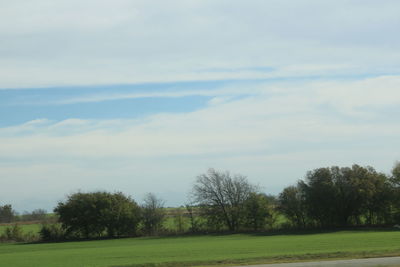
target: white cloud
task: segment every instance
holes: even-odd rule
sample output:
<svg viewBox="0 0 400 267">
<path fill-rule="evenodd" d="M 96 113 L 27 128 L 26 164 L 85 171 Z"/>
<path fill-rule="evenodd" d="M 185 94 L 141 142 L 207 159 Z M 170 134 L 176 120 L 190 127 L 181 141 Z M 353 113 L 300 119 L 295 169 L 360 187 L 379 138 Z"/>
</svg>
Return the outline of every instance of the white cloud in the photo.
<svg viewBox="0 0 400 267">
<path fill-rule="evenodd" d="M 203 95 L 214 97 L 204 109 L 182 114 L 158 114 L 135 120 L 85 120 L 74 118 L 59 122 L 42 118 L 17 126 L 0 129 L 0 177 L 7 180 L 0 189 L 1 201 L 19 199 L 21 209 L 45 188 L 47 201 L 57 201 L 56 197 L 77 189 L 93 189 L 126 190 L 136 196 L 145 191 L 153 191 L 166 194 L 166 187 L 175 192 L 167 194 L 171 198 L 188 189 L 194 176 L 209 167 L 224 168 L 249 175 L 267 188 L 270 183 L 277 189 L 300 178 L 305 170 L 325 165 L 358 163 L 375 165 L 381 170 L 388 170 L 400 156 L 398 152 L 400 128 L 395 118 L 387 118 L 387 109 L 398 111 L 399 100 L 400 40 L 398 29 L 400 25 L 398 1 L 316 1 L 260 0 L 238 1 L 227 0 L 117 1 L 40 0 L 26 1 L 18 0 L 8 1 L 0 0 L 0 88 L 41 87 L 49 86 L 205 80 L 304 77 L 308 79 L 258 85 L 221 88 L 212 92 L 207 90 L 132 94 L 105 93 L 67 99 L 54 104 L 81 103 L 131 98 Z M 367 74 L 376 75 L 388 73 L 394 75 L 353 81 L 333 79 Z M 21 194 L 30 200 L 21 200 Z"/>
<path fill-rule="evenodd" d="M 319 1 L 229 1 L 223 0 L 203 1 L 187 1 L 177 0 L 161 2 L 147 1 L 76 1 L 51 1 L 47 0 L 25 1 L 1 1 L 0 20 L 0 37 L 2 41 L 0 52 L 0 88 L 51 86 L 85 84 L 101 84 L 213 79 L 278 77 L 286 75 L 318 75 L 398 72 L 400 55 L 399 48 L 400 39 L 397 33 L 400 23 L 396 10 L 400 7 L 397 1 L 378 2 L 374 1 L 355 1 L 323 3 Z M 276 72 L 254 70 L 259 66 L 271 66 Z M 236 69 L 236 71 L 216 72 L 211 69 Z"/>
<path fill-rule="evenodd" d="M 276 94 L 266 94 L 272 89 L 267 85 L 263 85 L 250 96 L 244 98 L 221 101 L 215 101 L 204 109 L 188 113 L 176 114 L 158 114 L 136 120 L 111 120 L 99 121 L 93 120 L 71 119 L 59 122 L 52 122 L 44 119 L 30 122 L 17 126 L 0 129 L 0 142 L 1 146 L 0 157 L 21 160 L 33 158 L 40 160 L 64 159 L 69 160 L 77 158 L 96 159 L 128 157 L 139 158 L 166 157 L 173 156 L 226 155 L 232 153 L 257 153 L 285 143 L 305 142 L 305 151 L 309 143 L 318 143 L 324 148 L 323 142 L 337 143 L 357 140 L 362 135 L 373 137 L 378 136 L 392 138 L 399 134 L 400 127 L 392 121 L 380 122 L 355 111 L 376 107 L 372 111 L 379 119 L 380 109 L 391 105 L 398 105 L 400 97 L 397 90 L 400 81 L 398 77 L 379 77 L 361 81 L 312 83 L 278 89 L 274 87 Z M 332 106 L 333 110 L 324 112 L 325 105 Z M 338 117 L 336 113 L 344 113 L 345 117 Z"/>
</svg>

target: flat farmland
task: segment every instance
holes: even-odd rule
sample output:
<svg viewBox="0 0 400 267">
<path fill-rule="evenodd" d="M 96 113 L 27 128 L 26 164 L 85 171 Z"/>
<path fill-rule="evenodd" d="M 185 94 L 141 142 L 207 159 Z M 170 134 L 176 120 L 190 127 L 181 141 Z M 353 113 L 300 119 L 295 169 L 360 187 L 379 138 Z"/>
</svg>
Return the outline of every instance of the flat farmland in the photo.
<svg viewBox="0 0 400 267">
<path fill-rule="evenodd" d="M 39 223 L 19 223 L 19 225 L 24 233 L 33 232 L 31 233 L 37 234 L 39 231 L 41 227 L 41 224 Z M 4 232 L 7 227 L 13 227 L 14 224 L 10 223 L 11 224 L 4 224 L 0 225 L 0 235 Z"/>
<path fill-rule="evenodd" d="M 238 264 L 304 260 L 316 259 L 361 257 L 387 255 L 400 255 L 400 231 L 340 231 L 338 232 L 307 234 L 269 235 L 251 235 L 247 234 L 195 236 L 151 238 L 134 238 L 58 243 L 24 244 L 19 243 L 11 244 L 0 244 L 0 266 L 26 267 L 35 266 L 45 267 L 50 266 L 70 267 L 83 266 L 87 267 L 102 266 L 190 266 L 221 264 Z"/>
</svg>

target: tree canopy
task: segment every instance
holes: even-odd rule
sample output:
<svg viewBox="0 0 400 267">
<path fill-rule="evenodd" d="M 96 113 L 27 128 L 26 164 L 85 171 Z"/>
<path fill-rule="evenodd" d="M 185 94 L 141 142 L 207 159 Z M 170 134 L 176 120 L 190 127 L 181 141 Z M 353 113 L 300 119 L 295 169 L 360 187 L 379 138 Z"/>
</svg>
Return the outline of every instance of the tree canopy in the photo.
<svg viewBox="0 0 400 267">
<path fill-rule="evenodd" d="M 60 202 L 54 211 L 59 217 L 59 220 L 62 224 L 68 235 L 81 236 L 86 238 L 93 237 L 99 237 L 105 234 L 110 237 L 129 235 L 135 234 L 140 218 L 140 209 L 135 201 L 121 193 L 95 192 L 90 193 L 75 193 L 69 196 L 65 202 Z"/>
</svg>

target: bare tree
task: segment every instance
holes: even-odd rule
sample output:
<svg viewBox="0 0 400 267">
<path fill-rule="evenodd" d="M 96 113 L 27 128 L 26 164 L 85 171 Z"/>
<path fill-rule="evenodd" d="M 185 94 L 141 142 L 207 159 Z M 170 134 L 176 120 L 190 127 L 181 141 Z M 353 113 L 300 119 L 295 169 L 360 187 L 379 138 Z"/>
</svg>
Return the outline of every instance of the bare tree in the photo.
<svg viewBox="0 0 400 267">
<path fill-rule="evenodd" d="M 255 191 L 255 187 L 248 182 L 246 177 L 240 174 L 231 176 L 229 172 L 221 172 L 210 168 L 207 173 L 199 175 L 196 180 L 192 193 L 194 202 L 202 208 L 204 212 L 215 220 L 223 222 L 231 232 L 237 230 L 243 218 L 245 201 L 249 198 L 250 194 Z"/>
<path fill-rule="evenodd" d="M 165 216 L 164 207 L 164 201 L 158 198 L 152 193 L 148 193 L 144 198 L 144 202 L 142 206 L 142 217 L 144 228 L 147 234 L 156 234 L 162 227 L 162 223 Z"/>
</svg>

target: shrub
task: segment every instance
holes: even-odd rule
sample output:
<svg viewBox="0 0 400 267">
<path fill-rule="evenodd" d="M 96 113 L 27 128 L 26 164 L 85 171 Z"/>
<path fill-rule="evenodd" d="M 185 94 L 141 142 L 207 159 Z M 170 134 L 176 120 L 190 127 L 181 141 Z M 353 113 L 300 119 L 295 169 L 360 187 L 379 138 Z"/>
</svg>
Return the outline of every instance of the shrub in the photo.
<svg viewBox="0 0 400 267">
<path fill-rule="evenodd" d="M 65 231 L 62 227 L 61 224 L 43 224 L 39 232 L 40 236 L 42 241 L 60 241 L 65 239 L 66 235 Z"/>
<path fill-rule="evenodd" d="M 100 237 L 106 234 L 108 237 L 135 235 L 137 227 L 140 217 L 140 209 L 134 200 L 120 193 L 96 192 L 91 193 L 77 193 L 70 195 L 65 203 L 60 202 L 54 210 L 59 217 L 59 220 L 66 231 L 66 236 L 83 237 L 85 238 Z"/>
<path fill-rule="evenodd" d="M 1 240 L 4 241 L 11 241 L 20 242 L 25 240 L 24 237 L 23 231 L 21 226 L 17 224 L 14 224 L 14 225 L 7 227 L 6 227 L 4 232 L 1 237 Z"/>
</svg>

